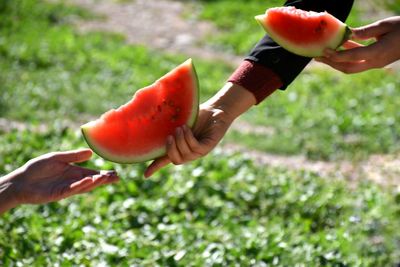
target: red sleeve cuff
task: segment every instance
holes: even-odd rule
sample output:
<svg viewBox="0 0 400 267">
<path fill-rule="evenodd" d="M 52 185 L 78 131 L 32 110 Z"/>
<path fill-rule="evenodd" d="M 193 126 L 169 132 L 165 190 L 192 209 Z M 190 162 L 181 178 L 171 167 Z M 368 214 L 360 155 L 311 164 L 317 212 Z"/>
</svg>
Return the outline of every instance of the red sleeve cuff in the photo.
<svg viewBox="0 0 400 267">
<path fill-rule="evenodd" d="M 283 85 L 279 77 L 270 69 L 264 66 L 249 60 L 244 60 L 241 64 L 235 71 L 227 81 L 241 86 L 253 93 L 257 101 L 257 104 L 264 100 L 268 96 L 276 90 Z"/>
</svg>

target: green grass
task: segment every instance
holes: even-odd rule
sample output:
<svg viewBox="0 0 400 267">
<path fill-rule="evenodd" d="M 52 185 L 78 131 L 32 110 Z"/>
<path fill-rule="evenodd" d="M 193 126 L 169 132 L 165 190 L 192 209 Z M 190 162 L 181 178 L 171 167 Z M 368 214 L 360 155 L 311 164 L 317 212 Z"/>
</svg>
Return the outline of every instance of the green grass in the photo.
<svg viewBox="0 0 400 267">
<path fill-rule="evenodd" d="M 97 168 L 116 168 L 122 179 L 119 184 L 99 189 L 90 194 L 79 196 L 49 205 L 19 207 L 0 217 L 0 263 L 4 266 L 15 264 L 38 266 L 49 265 L 74 266 L 123 265 L 156 266 L 248 266 L 267 264 L 278 266 L 291 266 L 298 264 L 309 266 L 388 266 L 399 260 L 399 195 L 393 191 L 381 188 L 368 182 L 362 183 L 355 189 L 349 189 L 346 182 L 327 177 L 323 178 L 307 172 L 291 172 L 283 169 L 261 168 L 239 155 L 229 155 L 216 151 L 206 158 L 185 166 L 165 169 L 150 180 L 141 179 L 144 165 L 123 166 L 108 164 L 97 157 L 85 166 Z M 5 150 L 7 157 L 0 165 L 19 165 L 31 156 L 55 149 L 66 149 L 85 145 L 78 134 L 70 130 L 50 127 L 46 132 L 40 134 L 31 131 L 4 133 L 0 143 Z M 15 145 L 17 140 L 23 142 L 24 146 Z"/>
<path fill-rule="evenodd" d="M 119 184 L 100 188 L 92 193 L 47 205 L 18 207 L 0 217 L 0 265 L 9 266 L 285 266 L 391 266 L 399 261 L 400 196 L 396 191 L 364 181 L 352 190 L 347 182 L 306 172 L 256 166 L 249 160 L 239 155 L 230 155 L 217 150 L 203 159 L 184 166 L 166 168 L 149 180 L 142 179 L 145 164 L 129 165 L 112 164 L 96 156 L 84 166 L 93 168 L 116 169 L 122 178 Z M 137 89 L 150 83 L 186 58 L 152 51 L 142 47 L 126 45 L 122 36 L 102 33 L 78 34 L 68 23 L 73 15 L 88 19 L 94 16 L 86 11 L 74 7 L 40 1 L 21 0 L 0 2 L 0 116 L 22 121 L 32 126 L 23 131 L 0 132 L 0 175 L 10 172 L 31 158 L 50 151 L 71 149 L 86 146 L 78 128 L 64 126 L 63 120 L 78 121 L 98 115 L 110 108 L 126 102 Z M 305 74 L 286 92 L 276 93 L 263 104 L 254 108 L 243 117 L 250 123 L 272 127 L 277 130 L 277 135 L 264 137 L 239 136 L 246 145 L 252 137 L 268 151 L 291 154 L 306 153 L 311 157 L 335 158 L 347 153 L 352 155 L 398 151 L 399 113 L 395 106 L 399 101 L 395 88 L 399 78 L 379 72 L 372 72 L 357 76 L 344 76 L 321 70 Z M 222 84 L 232 70 L 223 64 L 196 59 L 204 99 L 214 93 Z M 352 146 L 340 141 L 347 135 L 354 135 L 363 142 Z M 39 123 L 45 123 L 48 127 L 40 132 L 34 127 Z"/>
<path fill-rule="evenodd" d="M 399 15 L 400 13 L 400 2 L 397 0 L 384 0 L 383 3 L 386 8 L 387 9 L 391 11 L 397 15 Z"/>
<path fill-rule="evenodd" d="M 343 158 L 362 158 L 371 154 L 395 152 L 400 150 L 400 127 L 396 122 L 400 120 L 400 113 L 398 107 L 400 100 L 397 87 L 400 82 L 398 72 L 389 74 L 385 71 L 371 71 L 356 75 L 348 75 L 315 69 L 304 73 L 284 92 L 277 92 L 257 107 L 252 109 L 241 118 L 255 124 L 274 128 L 274 133 L 268 136 L 244 135 L 233 131 L 227 141 L 240 142 L 253 148 L 272 153 L 290 154 L 303 153 L 314 159 L 326 159 L 333 160 Z"/>
<path fill-rule="evenodd" d="M 14 119 L 44 121 L 59 118 L 78 119 L 82 113 L 89 115 L 98 115 L 109 109 L 125 103 L 133 94 L 136 90 L 150 84 L 186 59 L 182 56 L 164 54 L 138 46 L 130 46 L 125 44 L 122 36 L 100 33 L 93 33 L 84 35 L 78 34 L 69 24 L 54 22 L 54 17 L 58 18 L 62 12 L 69 14 L 66 10 L 79 16 L 83 11 L 75 12 L 76 8 L 54 5 L 51 9 L 49 5 L 39 4 L 24 8 L 22 2 L 10 2 L 11 9 L 5 13 L 15 18 L 10 25 L 0 28 L 0 67 L 2 71 L 0 78 L 3 94 L 0 103 L 0 108 L 2 116 Z M 203 99 L 212 95 L 223 82 L 232 70 L 229 66 L 195 59 L 196 68 L 199 74 Z M 55 21 L 62 21 L 61 17 Z"/>
</svg>

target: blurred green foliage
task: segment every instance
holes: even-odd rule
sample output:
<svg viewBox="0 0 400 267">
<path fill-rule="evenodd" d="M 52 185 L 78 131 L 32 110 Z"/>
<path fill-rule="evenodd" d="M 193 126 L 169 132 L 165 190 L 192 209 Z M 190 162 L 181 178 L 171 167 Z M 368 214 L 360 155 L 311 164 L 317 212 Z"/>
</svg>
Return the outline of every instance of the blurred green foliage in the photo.
<svg viewBox="0 0 400 267">
<path fill-rule="evenodd" d="M 356 75 L 345 75 L 316 66 L 304 72 L 286 91 L 275 93 L 260 105 L 246 113 L 242 118 L 257 125 L 262 125 L 273 129 L 273 133 L 267 136 L 263 135 L 245 135 L 233 132 L 227 140 L 243 143 L 257 149 L 272 153 L 293 154 L 299 153 L 306 154 L 309 158 L 333 160 L 343 158 L 354 159 L 362 159 L 371 154 L 384 153 L 392 153 L 400 150 L 400 126 L 396 122 L 400 121 L 400 112 L 398 108 L 400 101 L 400 96 L 397 89 L 400 82 L 399 71 L 391 73 L 381 70 L 371 71 Z"/>
<path fill-rule="evenodd" d="M 110 266 L 118 264 L 134 266 L 290 266 L 297 264 L 308 266 L 389 266 L 399 259 L 399 194 L 393 191 L 385 190 L 367 182 L 360 183 L 356 189 L 349 189 L 347 182 L 327 177 L 323 178 L 307 172 L 296 172 L 272 168 L 260 168 L 242 156 L 229 154 L 216 150 L 208 157 L 185 166 L 164 169 L 149 180 L 141 179 L 144 165 L 112 165 L 97 157 L 85 166 L 95 168 L 115 168 L 122 178 L 119 184 L 99 189 L 92 193 L 47 205 L 18 207 L 0 218 L 0 264 L 7 266 L 13 265 Z M 51 127 L 44 132 L 22 131 L 3 134 L 0 145 L 6 149 L 6 159 L 0 165 L 14 167 L 29 157 L 26 147 L 31 147 L 33 154 L 39 154 L 53 148 L 67 149 L 71 146 L 84 145 L 78 133 Z M 19 139 L 25 145 L 15 145 Z"/>
</svg>

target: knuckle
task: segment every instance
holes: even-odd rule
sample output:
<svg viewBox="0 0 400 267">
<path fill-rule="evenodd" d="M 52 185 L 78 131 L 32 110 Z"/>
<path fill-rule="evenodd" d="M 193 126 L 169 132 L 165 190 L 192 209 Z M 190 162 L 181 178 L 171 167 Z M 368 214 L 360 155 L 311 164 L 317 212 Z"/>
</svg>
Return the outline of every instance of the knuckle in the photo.
<svg viewBox="0 0 400 267">
<path fill-rule="evenodd" d="M 350 70 L 351 69 L 346 68 L 342 69 L 342 72 L 345 74 L 350 74 L 354 73 Z"/>
<path fill-rule="evenodd" d="M 174 160 L 171 162 L 175 165 L 180 165 L 184 163 L 180 160 Z"/>
</svg>

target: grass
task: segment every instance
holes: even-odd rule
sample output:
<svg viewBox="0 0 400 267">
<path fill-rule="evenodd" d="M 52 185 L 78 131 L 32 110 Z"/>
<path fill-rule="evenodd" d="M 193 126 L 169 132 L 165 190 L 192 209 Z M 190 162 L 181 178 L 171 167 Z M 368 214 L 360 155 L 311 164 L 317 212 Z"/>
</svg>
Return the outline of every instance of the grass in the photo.
<svg viewBox="0 0 400 267">
<path fill-rule="evenodd" d="M 68 24 L 56 22 L 63 19 L 48 19 L 62 17 L 61 12 L 67 12 L 65 7 L 57 5 L 58 8 L 48 8 L 40 9 L 41 5 L 32 5 L 33 14 L 18 1 L 9 5 L 13 8 L 9 11 L 17 20 L 1 29 L 4 38 L 0 38 L 0 67 L 3 71 L 0 75 L 2 89 L 5 93 L 0 103 L 0 109 L 5 117 L 21 120 L 31 120 L 43 121 L 58 117 L 77 119 L 82 112 L 91 115 L 98 115 L 111 108 L 123 104 L 131 97 L 136 90 L 152 83 L 171 69 L 185 60 L 184 56 L 167 55 L 138 46 L 131 46 L 124 44 L 123 38 L 117 35 L 100 33 L 93 33 L 83 36 L 79 34 Z M 195 60 L 196 65 L 200 78 L 208 76 L 211 82 L 202 82 L 202 98 L 209 96 L 216 90 L 214 82 L 221 84 L 232 69 L 225 65 L 217 65 L 199 60 Z M 82 11 L 73 13 L 79 15 Z M 74 8 L 68 12 L 74 12 Z"/>
<path fill-rule="evenodd" d="M 216 150 L 209 156 L 185 166 L 165 168 L 150 180 L 141 179 L 145 164 L 129 165 L 112 164 L 96 156 L 84 166 L 94 168 L 117 169 L 122 179 L 119 184 L 101 188 L 92 193 L 48 205 L 19 207 L 0 217 L 0 265 L 8 266 L 225 266 L 390 266 L 399 261 L 399 193 L 365 181 L 352 190 L 346 182 L 306 172 L 296 172 L 275 168 L 262 168 L 240 155 L 232 155 Z M 50 151 L 63 150 L 86 146 L 78 129 L 62 126 L 64 120 L 79 121 L 99 114 L 126 101 L 136 89 L 148 84 L 184 60 L 184 56 L 163 54 L 143 47 L 126 45 L 122 36 L 102 33 L 79 34 L 69 24 L 71 17 L 92 18 L 92 14 L 75 7 L 41 1 L 1 1 L 0 8 L 0 108 L 1 116 L 26 122 L 30 127 L 23 131 L 0 132 L 0 175 L 10 172 L 31 158 Z M 270 126 L 278 133 L 263 144 L 261 137 L 239 136 L 245 144 L 252 145 L 249 140 L 253 138 L 263 147 L 273 152 L 293 154 L 308 153 L 311 157 L 334 158 L 346 153 L 352 155 L 398 151 L 398 126 L 394 125 L 399 118 L 395 88 L 399 78 L 376 71 L 358 76 L 343 76 L 324 70 L 305 73 L 287 92 L 277 93 L 243 117 L 251 123 Z M 224 64 L 195 60 L 201 81 L 203 98 L 210 96 L 222 85 L 232 69 Z M 344 137 L 354 135 L 363 142 L 353 146 L 341 141 Z M 41 133 L 34 129 L 39 122 L 48 126 Z"/>
<path fill-rule="evenodd" d="M 76 197 L 49 205 L 20 207 L 2 216 L 0 220 L 0 263 L 4 266 L 15 264 L 39 266 L 47 265 L 74 266 L 110 266 L 115 264 L 149 266 L 249 266 L 271 264 L 277 266 L 286 266 L 296 264 L 308 266 L 387 266 L 399 259 L 398 244 L 400 236 L 397 230 L 399 226 L 399 195 L 395 191 L 385 190 L 369 182 L 362 183 L 355 189 L 349 189 L 345 181 L 319 177 L 309 172 L 292 172 L 282 169 L 261 168 L 239 155 L 228 155 L 216 150 L 212 155 L 183 167 L 167 168 L 150 180 L 141 179 L 144 165 L 124 166 L 105 162 L 97 157 L 85 166 L 96 168 L 115 168 L 123 178 L 118 185 L 98 189 L 94 193 Z M 6 159 L 0 165 L 14 167 L 29 158 L 33 154 L 40 154 L 52 149 L 65 149 L 84 145 L 78 134 L 70 130 L 51 127 L 42 134 L 29 131 L 3 134 L 0 145 L 5 148 Z M 15 145 L 19 139 L 25 145 Z"/>
<path fill-rule="evenodd" d="M 302 153 L 313 159 L 324 159 L 333 160 L 343 158 L 363 158 L 371 154 L 384 153 L 391 153 L 399 151 L 400 129 L 396 122 L 400 120 L 400 113 L 397 107 L 400 100 L 396 87 L 400 82 L 399 76 L 395 73 L 389 74 L 384 71 L 371 71 L 356 75 L 346 75 L 321 69 L 313 68 L 312 70 L 305 72 L 284 92 L 277 92 L 257 107 L 252 109 L 241 118 L 255 124 L 274 128 L 274 133 L 268 136 L 244 135 L 234 131 L 227 140 L 238 142 L 260 150 L 273 153 L 290 154 Z"/>
</svg>

